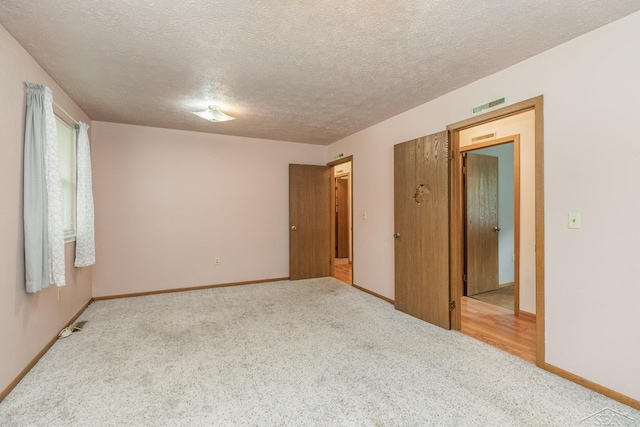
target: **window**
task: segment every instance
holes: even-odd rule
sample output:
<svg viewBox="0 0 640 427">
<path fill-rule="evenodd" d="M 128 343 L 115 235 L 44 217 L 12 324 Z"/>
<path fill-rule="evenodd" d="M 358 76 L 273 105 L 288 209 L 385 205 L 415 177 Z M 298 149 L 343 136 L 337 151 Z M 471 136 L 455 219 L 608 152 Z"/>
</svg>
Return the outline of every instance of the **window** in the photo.
<svg viewBox="0 0 640 427">
<path fill-rule="evenodd" d="M 63 197 L 63 210 L 64 232 L 65 242 L 74 241 L 76 233 L 75 220 L 76 179 L 76 130 L 60 118 L 56 116 L 59 147 L 61 186 Z"/>
</svg>

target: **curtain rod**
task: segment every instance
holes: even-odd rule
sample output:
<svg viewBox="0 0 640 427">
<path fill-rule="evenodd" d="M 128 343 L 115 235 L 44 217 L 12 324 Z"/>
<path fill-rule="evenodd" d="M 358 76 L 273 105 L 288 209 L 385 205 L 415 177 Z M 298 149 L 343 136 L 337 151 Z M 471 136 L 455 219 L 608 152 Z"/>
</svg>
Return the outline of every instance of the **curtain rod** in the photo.
<svg viewBox="0 0 640 427">
<path fill-rule="evenodd" d="M 63 113 L 69 118 L 77 125 L 79 125 L 79 122 L 74 118 L 58 104 L 54 101 L 53 100 L 53 104 Z"/>
</svg>

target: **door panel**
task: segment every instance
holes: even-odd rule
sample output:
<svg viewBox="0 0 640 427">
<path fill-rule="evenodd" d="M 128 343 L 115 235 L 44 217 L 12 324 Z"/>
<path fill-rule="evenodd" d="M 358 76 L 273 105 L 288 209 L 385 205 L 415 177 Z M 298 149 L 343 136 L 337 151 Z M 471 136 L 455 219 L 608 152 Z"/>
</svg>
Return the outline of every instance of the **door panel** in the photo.
<svg viewBox="0 0 640 427">
<path fill-rule="evenodd" d="M 498 157 L 468 153 L 465 160 L 466 172 L 466 262 L 467 292 L 469 296 L 498 289 L 499 285 L 498 212 Z"/>
<path fill-rule="evenodd" d="M 348 188 L 349 180 L 337 178 L 336 181 L 336 242 L 337 246 L 336 255 L 337 258 L 349 258 L 349 207 Z"/>
<path fill-rule="evenodd" d="M 333 256 L 331 248 L 331 184 L 330 167 L 326 166 L 298 165 L 289 164 L 289 170 L 290 246 L 290 280 L 296 280 L 330 276 Z"/>
<path fill-rule="evenodd" d="M 396 309 L 446 329 L 450 329 L 449 239 L 449 181 L 448 140 L 446 131 L 394 146 L 394 199 L 395 233 L 400 236 L 395 239 L 395 303 Z"/>
</svg>

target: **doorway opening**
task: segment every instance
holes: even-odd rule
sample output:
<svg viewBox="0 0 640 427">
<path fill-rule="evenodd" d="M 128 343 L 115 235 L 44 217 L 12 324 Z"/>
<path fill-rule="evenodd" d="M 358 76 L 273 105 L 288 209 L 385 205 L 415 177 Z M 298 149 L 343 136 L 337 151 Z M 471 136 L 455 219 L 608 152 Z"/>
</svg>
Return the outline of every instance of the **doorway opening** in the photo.
<svg viewBox="0 0 640 427">
<path fill-rule="evenodd" d="M 466 145 L 460 148 L 462 154 L 464 229 L 464 265 L 463 296 L 512 311 L 516 317 L 519 313 L 520 215 L 520 134 L 497 139 L 492 139 Z M 468 132 L 475 132 L 472 127 Z M 463 130 L 463 141 L 466 136 Z"/>
<path fill-rule="evenodd" d="M 327 164 L 331 167 L 332 187 L 332 216 L 331 220 L 332 238 L 332 243 L 331 247 L 334 260 L 333 267 L 332 276 L 345 283 L 351 285 L 353 284 L 353 220 L 352 197 L 353 165 L 352 156 Z"/>
<path fill-rule="evenodd" d="M 538 97 L 448 126 L 451 133 L 451 148 L 453 159 L 450 182 L 451 206 L 451 273 L 452 327 L 540 366 L 544 367 L 544 246 L 542 97 Z M 467 182 L 468 176 L 470 159 L 479 154 L 496 158 L 499 170 L 502 159 L 491 146 L 506 147 L 513 143 L 513 225 L 507 224 L 499 216 L 500 206 L 494 207 L 495 224 L 489 224 L 491 216 L 484 212 L 484 234 L 493 238 L 495 257 L 488 263 L 492 265 L 488 288 L 480 286 L 480 295 L 494 287 L 500 290 L 500 284 L 509 286 L 509 274 L 504 267 L 513 266 L 513 304 L 511 309 L 481 301 L 472 284 L 474 272 L 474 251 L 487 251 L 485 242 L 473 235 L 477 230 L 470 230 L 483 222 L 476 218 L 474 224 L 468 224 L 477 206 L 469 205 L 469 199 L 490 200 L 488 196 L 472 189 L 473 185 L 484 188 L 490 179 L 481 175 L 480 185 Z M 508 241 L 500 246 L 500 234 L 512 228 L 514 239 L 510 250 Z M 480 269 L 488 265 L 480 256 Z M 517 230 L 519 243 L 515 241 Z"/>
</svg>

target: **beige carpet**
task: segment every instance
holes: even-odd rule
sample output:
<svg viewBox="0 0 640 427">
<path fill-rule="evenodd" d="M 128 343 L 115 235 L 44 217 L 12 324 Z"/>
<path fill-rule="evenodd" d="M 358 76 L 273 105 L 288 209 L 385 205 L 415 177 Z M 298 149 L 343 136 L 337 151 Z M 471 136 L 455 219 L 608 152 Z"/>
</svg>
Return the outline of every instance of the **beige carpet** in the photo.
<svg viewBox="0 0 640 427">
<path fill-rule="evenodd" d="M 503 286 L 496 290 L 478 294 L 470 296 L 469 297 L 486 303 L 504 308 L 510 310 L 514 311 L 514 285 L 509 285 L 507 286 Z"/>
<path fill-rule="evenodd" d="M 580 420 L 607 407 L 640 421 L 640 412 L 539 369 L 529 363 L 459 333 L 440 329 L 394 310 L 393 306 L 331 278 L 293 282 L 288 281 L 96 302 L 80 318 L 88 321 L 82 331 L 57 342 L 0 405 L 0 426 L 470 426 L 570 426 L 587 425 Z"/>
</svg>

